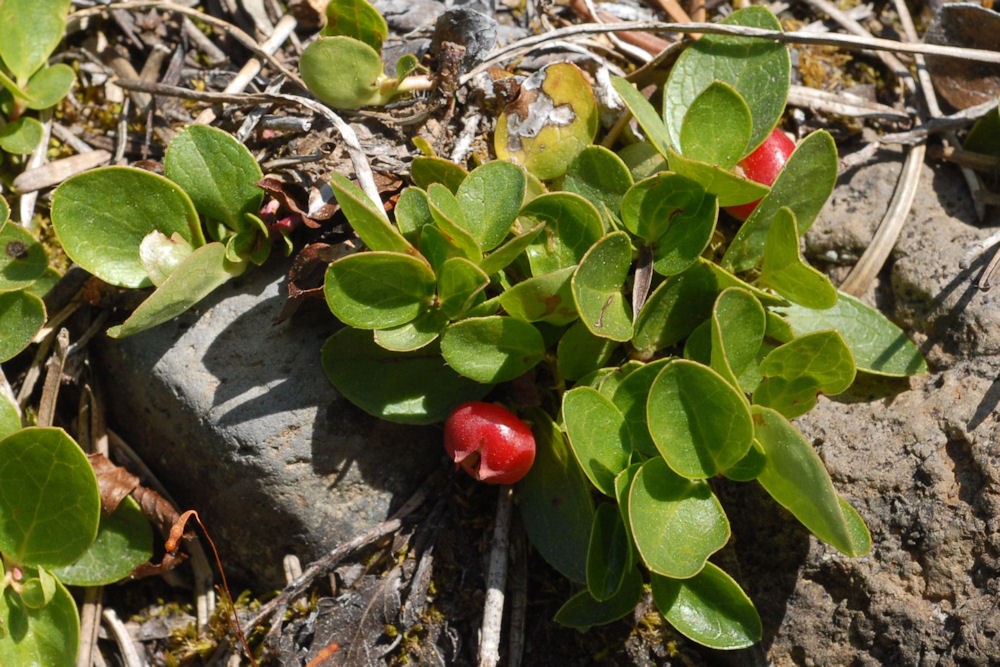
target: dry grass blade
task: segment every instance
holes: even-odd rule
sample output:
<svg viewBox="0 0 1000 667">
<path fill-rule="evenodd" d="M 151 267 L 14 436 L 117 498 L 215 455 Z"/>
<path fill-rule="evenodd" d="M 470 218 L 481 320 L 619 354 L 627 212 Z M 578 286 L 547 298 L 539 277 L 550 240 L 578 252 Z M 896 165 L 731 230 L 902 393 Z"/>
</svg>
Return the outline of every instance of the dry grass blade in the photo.
<svg viewBox="0 0 1000 667">
<path fill-rule="evenodd" d="M 499 662 L 499 653 L 507 573 L 510 523 L 513 503 L 513 488 L 509 486 L 502 486 L 499 491 L 487 578 L 487 587 L 482 626 L 480 635 L 479 658 L 479 667 L 495 667 Z"/>
</svg>

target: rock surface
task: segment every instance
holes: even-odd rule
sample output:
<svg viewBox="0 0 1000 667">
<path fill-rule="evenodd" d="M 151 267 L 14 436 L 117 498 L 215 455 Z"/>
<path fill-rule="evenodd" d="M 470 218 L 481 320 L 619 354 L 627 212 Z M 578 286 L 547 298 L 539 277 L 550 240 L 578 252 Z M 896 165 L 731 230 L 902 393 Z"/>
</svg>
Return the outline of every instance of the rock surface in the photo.
<svg viewBox="0 0 1000 667">
<path fill-rule="evenodd" d="M 338 395 L 320 367 L 320 347 L 335 327 L 332 317 L 297 317 L 273 326 L 286 301 L 282 262 L 276 261 L 225 285 L 189 313 L 151 330 L 119 341 L 105 340 L 100 347 L 102 367 L 117 399 L 110 408 L 113 424 L 165 482 L 183 508 L 197 508 L 219 546 L 225 566 L 263 586 L 282 585 L 281 558 L 288 552 L 307 562 L 385 518 L 408 497 L 439 462 L 444 452 L 432 430 L 389 424 L 366 415 Z"/>
</svg>

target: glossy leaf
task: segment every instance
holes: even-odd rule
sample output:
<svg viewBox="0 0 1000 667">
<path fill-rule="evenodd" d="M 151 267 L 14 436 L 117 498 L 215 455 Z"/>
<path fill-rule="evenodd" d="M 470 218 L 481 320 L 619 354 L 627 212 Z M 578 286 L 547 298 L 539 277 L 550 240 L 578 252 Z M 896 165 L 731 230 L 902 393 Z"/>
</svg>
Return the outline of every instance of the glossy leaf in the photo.
<svg viewBox="0 0 1000 667">
<path fill-rule="evenodd" d="M 500 296 L 500 304 L 510 316 L 528 322 L 545 321 L 558 326 L 571 323 L 579 317 L 574 301 L 571 288 L 571 279 L 575 271 L 575 267 L 568 267 L 554 272 L 529 278 L 514 285 Z"/>
<path fill-rule="evenodd" d="M 651 584 L 654 602 L 667 621 L 679 632 L 690 639 L 709 648 L 729 650 L 749 647 L 762 637 L 762 626 L 760 618 L 751 600 L 736 582 L 720 568 L 709 561 L 701 572 L 688 579 L 673 579 L 656 575 L 651 576 Z"/>
<path fill-rule="evenodd" d="M 595 600 L 606 601 L 614 596 L 620 589 L 627 573 L 631 567 L 631 539 L 615 503 L 602 503 L 597 507 L 591 532 L 587 560 L 587 590 Z"/>
<path fill-rule="evenodd" d="M 424 226 L 433 224 L 434 220 L 429 207 L 426 192 L 420 188 L 412 187 L 407 187 L 400 194 L 395 205 L 394 212 L 397 228 L 410 244 L 416 246 L 420 237 L 420 233 Z"/>
<path fill-rule="evenodd" d="M 544 357 L 545 347 L 541 334 L 531 324 L 509 317 L 491 316 L 465 319 L 454 323 L 445 329 L 441 341 L 441 352 L 448 364 L 459 373 L 480 383 L 492 383 L 512 380 L 536 365 Z"/>
<path fill-rule="evenodd" d="M 475 169 L 462 181 L 455 195 L 463 215 L 466 229 L 483 251 L 488 251 L 497 247 L 508 235 L 521 207 L 525 189 L 524 171 L 509 163 L 494 160 Z"/>
<path fill-rule="evenodd" d="M 445 363 L 436 344 L 430 344 L 415 352 L 399 353 L 384 349 L 373 343 L 371 331 L 345 328 L 328 338 L 322 349 L 322 366 L 332 383 L 343 396 L 369 414 L 388 421 L 411 424 L 430 424 L 444 420 L 453 409 L 464 402 L 478 400 L 490 392 L 491 385 L 477 383 L 460 376 Z M 372 382 L 372 378 L 379 378 L 379 382 Z"/>
<path fill-rule="evenodd" d="M 627 571 L 621 586 L 615 595 L 604 601 L 598 601 L 585 589 L 571 597 L 557 612 L 554 618 L 556 622 L 583 632 L 592 627 L 609 623 L 621 619 L 633 611 L 642 599 L 642 577 L 638 568 L 634 567 Z"/>
<path fill-rule="evenodd" d="M 18 430 L 22 427 L 20 414 L 16 405 L 4 394 L 0 394 L 0 439 L 5 437 Z M 2 566 L 0 566 L 0 576 L 2 576 Z"/>
<path fill-rule="evenodd" d="M 743 177 L 733 172 L 714 165 L 690 159 L 670 150 L 667 155 L 670 170 L 699 183 L 708 193 L 717 195 L 719 206 L 726 207 L 752 202 L 766 195 L 769 190 L 766 186 Z"/>
<path fill-rule="evenodd" d="M 71 564 L 52 571 L 63 583 L 81 586 L 93 586 L 109 584 L 126 578 L 134 568 L 152 558 L 153 536 L 151 525 L 136 502 L 130 497 L 126 497 L 113 514 L 106 516 L 102 514 L 96 539 L 84 553 Z"/>
<path fill-rule="evenodd" d="M 701 570 L 710 555 L 724 546 L 730 535 L 729 524 L 721 505 L 706 482 L 686 479 L 675 474 L 661 458 L 653 458 L 644 463 L 634 478 L 629 494 L 628 513 L 635 544 L 643 561 L 651 572 L 669 577 L 684 578 L 693 576 Z"/>
<path fill-rule="evenodd" d="M 752 294 L 739 288 L 731 287 L 723 291 L 716 300 L 711 320 L 711 343 L 710 366 L 742 392 L 754 391 L 760 379 L 758 354 L 766 331 L 766 317 L 764 309 Z"/>
<path fill-rule="evenodd" d="M 734 465 L 726 469 L 722 474 L 726 477 L 735 481 L 746 482 L 755 479 L 761 472 L 766 462 L 766 458 L 763 448 L 755 439 L 753 444 L 744 457 Z"/>
<path fill-rule="evenodd" d="M 477 263 L 482 260 L 482 250 L 475 238 L 468 230 L 469 225 L 465 218 L 464 213 L 456 197 L 442 184 L 431 184 L 427 191 L 430 211 L 439 230 L 449 239 L 451 243 L 458 247 L 466 258 Z"/>
<path fill-rule="evenodd" d="M 27 347 L 46 321 L 46 310 L 40 297 L 25 291 L 18 290 L 0 293 L 0 362 L 11 359 Z"/>
<path fill-rule="evenodd" d="M 32 152 L 39 144 L 43 135 L 43 125 L 37 120 L 30 117 L 22 117 L 7 123 L 0 127 L 0 150 L 9 153 L 26 155 Z"/>
<path fill-rule="evenodd" d="M 727 250 L 722 262 L 726 268 L 739 273 L 756 266 L 763 256 L 770 226 L 782 207 L 788 207 L 795 216 L 798 236 L 803 235 L 812 224 L 832 192 L 838 174 L 838 160 L 836 146 L 831 135 L 824 131 L 816 131 L 804 138 L 796 147 L 768 192 L 742 226 Z"/>
<path fill-rule="evenodd" d="M 855 369 L 853 356 L 839 334 L 834 331 L 807 334 L 772 350 L 760 365 L 760 372 L 766 377 L 754 393 L 754 402 L 774 409 L 790 419 L 805 414 L 814 407 L 819 393 L 834 395 L 845 391 L 855 379 Z"/>
<path fill-rule="evenodd" d="M 797 430 L 778 412 L 764 406 L 753 406 L 756 438 L 765 451 L 766 464 L 757 478 L 762 487 L 780 504 L 787 509 L 804 525 L 819 538 L 849 556 L 863 556 L 871 549 L 871 542 L 867 530 L 859 531 L 856 521 L 847 519 L 829 476 L 820 458 Z"/>
<path fill-rule="evenodd" d="M 73 665 L 76 657 L 79 639 L 79 619 L 74 599 L 62 584 L 56 581 L 55 591 L 48 603 L 42 609 L 30 609 L 9 587 L 0 591 L 0 665 Z"/>
<path fill-rule="evenodd" d="M 491 276 L 501 271 L 517 259 L 538 236 L 545 227 L 545 223 L 540 223 L 534 227 L 510 239 L 483 259 L 479 266 L 484 272 Z"/>
<path fill-rule="evenodd" d="M 70 6 L 70 0 L 5 0 L 0 5 L 0 58 L 13 75 L 18 85 L 23 87 L 31 75 L 44 65 L 62 38 L 66 23 L 66 16 Z"/>
<path fill-rule="evenodd" d="M 692 361 L 677 359 L 664 366 L 651 385 L 647 405 L 647 420 L 654 443 L 672 469 L 682 476 L 694 479 L 702 479 L 714 476 L 738 462 L 749 450 L 753 437 L 753 425 L 748 407 L 742 394 L 712 369 Z"/>
<path fill-rule="evenodd" d="M 346 256 L 330 264 L 326 272 L 324 291 L 328 305 L 336 317 L 351 327 L 375 329 L 394 327 L 413 320 L 430 306 L 435 294 L 436 280 L 434 273 L 426 263 L 410 255 L 392 252 L 364 252 Z"/>
<path fill-rule="evenodd" d="M 593 246 L 582 259 L 572 278 L 572 292 L 581 320 L 594 335 L 617 341 L 628 341 L 632 336 L 632 324 L 627 302 L 623 293 L 624 286 L 632 261 L 632 248 L 627 233 L 619 231 L 607 235 Z"/>
<path fill-rule="evenodd" d="M 777 312 L 787 320 L 797 336 L 828 329 L 836 329 L 853 353 L 857 369 L 870 373 L 894 377 L 901 377 L 926 373 L 927 365 L 920 352 L 900 328 L 887 319 L 883 314 L 850 295 L 840 293 L 837 302 L 831 309 L 815 310 L 792 304 L 778 308 Z"/>
<path fill-rule="evenodd" d="M 649 296 L 636 318 L 633 346 L 648 355 L 681 341 L 691 333 L 698 324 L 710 316 L 713 302 L 721 289 L 717 275 L 704 263 L 698 262 L 682 273 L 669 278 L 658 286 Z"/>
<path fill-rule="evenodd" d="M 199 302 L 218 287 L 234 277 L 243 274 L 246 264 L 232 264 L 225 259 L 225 248 L 219 243 L 213 242 L 199 248 L 189 255 L 177 268 L 132 314 L 123 324 L 107 330 L 109 337 L 122 338 L 143 331 L 173 319 Z"/>
<path fill-rule="evenodd" d="M 563 394 L 563 419 L 570 446 L 584 473 L 597 489 L 606 495 L 614 497 L 614 477 L 628 466 L 631 453 L 628 433 L 623 417 L 615 405 L 596 390 L 589 387 L 577 387 Z"/>
<path fill-rule="evenodd" d="M 609 222 L 611 217 L 619 214 L 622 197 L 633 184 L 633 179 L 624 162 L 615 154 L 603 146 L 593 145 L 586 148 L 574 159 L 563 179 L 562 189 L 582 196 L 592 203 L 598 211 L 602 211 L 605 222 Z"/>
<path fill-rule="evenodd" d="M 37 110 L 49 108 L 58 103 L 68 92 L 74 82 L 75 76 L 72 68 L 65 64 L 59 63 L 37 71 L 29 80 L 24 90 L 30 99 L 26 104 L 27 108 Z"/>
<path fill-rule="evenodd" d="M 623 78 L 612 76 L 612 84 L 646 135 L 650 143 L 663 157 L 667 159 L 671 144 L 670 136 L 659 114 L 650 102 L 636 89 L 635 85 Z"/>
<path fill-rule="evenodd" d="M 761 144 L 776 125 L 785 107 L 790 80 L 790 55 L 785 45 L 766 40 L 728 35 L 705 35 L 682 53 L 673 67 L 664 89 L 664 120 L 673 148 L 684 146 L 681 140 L 684 119 L 697 97 L 717 80 L 728 84 L 741 96 L 748 106 L 753 120 L 753 130 L 746 148 L 747 154 Z M 775 16 L 765 7 L 756 6 L 737 10 L 724 19 L 721 23 L 781 31 L 781 25 Z"/>
<path fill-rule="evenodd" d="M 0 292 L 24 288 L 30 285 L 46 271 L 47 259 L 44 248 L 32 235 L 19 225 L 6 220 L 6 204 L 0 206 Z"/>
<path fill-rule="evenodd" d="M 255 184 L 263 177 L 261 169 L 247 148 L 227 132 L 205 125 L 193 125 L 182 130 L 169 144 L 164 160 L 164 174 L 187 193 L 196 208 L 206 219 L 222 223 L 232 231 L 242 231 L 247 225 L 243 215 L 258 212 L 263 198 L 263 190 Z"/>
<path fill-rule="evenodd" d="M 616 153 L 626 165 L 634 181 L 637 182 L 668 169 L 665 156 L 649 143 L 643 142 L 626 145 Z M 656 114 L 655 109 L 652 114 Z"/>
<path fill-rule="evenodd" d="M 529 472 L 516 486 L 518 505 L 526 532 L 533 545 L 547 562 L 564 576 L 579 583 L 586 581 L 586 561 L 594 512 L 590 488 L 558 427 L 547 414 L 535 408 L 528 415 L 537 444 L 535 461 Z"/>
<path fill-rule="evenodd" d="M 326 7 L 326 23 L 321 32 L 325 36 L 334 36 L 341 35 L 359 40 L 377 51 L 381 49 L 382 43 L 388 33 L 388 28 L 385 20 L 379 12 L 365 0 L 332 0 Z"/>
<path fill-rule="evenodd" d="M 426 190 L 433 183 L 440 183 L 446 186 L 451 192 L 456 193 L 468 172 L 460 166 L 448 160 L 433 156 L 418 156 L 413 159 L 411 166 L 411 178 L 417 186 Z"/>
<path fill-rule="evenodd" d="M 526 250 L 532 274 L 541 275 L 578 264 L 591 246 L 602 237 L 604 227 L 599 213 L 590 202 L 576 194 L 559 192 L 541 195 L 524 206 L 518 215 L 524 226 L 532 228 L 540 224 L 545 223 L 543 231 Z"/>
<path fill-rule="evenodd" d="M 378 346 L 388 350 L 400 352 L 408 352 L 420 349 L 434 341 L 448 324 L 448 317 L 439 309 L 434 309 L 423 312 L 415 319 L 399 326 L 374 330 L 374 341 Z"/>
<path fill-rule="evenodd" d="M 771 222 L 758 284 L 769 287 L 782 296 L 795 303 L 811 308 L 820 310 L 833 307 L 836 303 L 838 293 L 826 276 L 805 262 L 800 253 L 795 217 L 789 208 L 781 208 Z"/>
<path fill-rule="evenodd" d="M 362 191 L 349 180 L 337 173 L 332 173 L 330 183 L 338 203 L 351 226 L 369 249 L 377 251 L 386 251 L 402 253 L 412 252 L 413 248 L 401 233 L 388 220 L 383 210 L 379 209 Z"/>
<path fill-rule="evenodd" d="M 557 369 L 562 378 L 568 380 L 576 380 L 602 367 L 610 358 L 619 344 L 613 341 L 593 335 L 582 322 L 578 321 L 570 326 L 560 339 L 557 348 Z"/>
<path fill-rule="evenodd" d="M 649 430 L 647 422 L 647 404 L 650 388 L 657 375 L 670 360 L 661 359 L 644 365 L 623 378 L 614 390 L 611 400 L 620 411 L 628 428 L 633 449 L 639 451 L 648 456 L 656 456 L 658 451 Z"/>
<path fill-rule="evenodd" d="M 336 109 L 354 109 L 368 105 L 386 103 L 391 96 L 382 94 L 380 85 L 383 78 L 383 64 L 378 52 L 364 42 L 345 36 L 319 37 L 302 51 L 299 63 L 300 75 L 310 91 L 320 100 Z"/>
<path fill-rule="evenodd" d="M 472 305 L 475 298 L 480 295 L 489 283 L 489 276 L 473 263 L 463 258 L 450 258 L 443 263 L 437 279 L 437 294 L 441 311 L 449 319 L 455 319 L 468 310 Z"/>
<path fill-rule="evenodd" d="M 62 429 L 31 427 L 13 433 L 0 441 L 0 551 L 18 563 L 46 567 L 54 567 L 74 562 L 96 537 L 100 510 L 97 481 L 89 462 L 80 448 Z"/>
<path fill-rule="evenodd" d="M 146 235 L 155 230 L 169 237 L 176 232 L 196 248 L 204 243 L 198 216 L 191 199 L 172 181 L 147 171 L 126 167 L 106 167 L 77 175 L 64 182 L 54 191 L 51 212 L 53 226 L 63 248 L 71 259 L 106 282 L 123 287 L 142 287 L 150 284 L 139 256 L 139 246 Z"/>
<path fill-rule="evenodd" d="M 721 81 L 713 81 L 695 97 L 684 114 L 679 134 L 680 153 L 688 158 L 730 170 L 746 154 L 753 127 L 753 119 L 747 103 L 733 87 Z"/>
</svg>

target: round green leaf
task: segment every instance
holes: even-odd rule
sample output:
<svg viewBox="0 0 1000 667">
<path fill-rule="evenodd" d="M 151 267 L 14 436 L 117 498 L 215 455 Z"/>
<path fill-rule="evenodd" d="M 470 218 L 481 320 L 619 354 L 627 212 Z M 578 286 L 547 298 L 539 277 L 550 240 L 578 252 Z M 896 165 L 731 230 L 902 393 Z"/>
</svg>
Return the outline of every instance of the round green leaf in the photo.
<svg viewBox="0 0 1000 667">
<path fill-rule="evenodd" d="M 457 199 L 446 186 L 439 184 L 431 184 L 427 190 L 430 212 L 437 226 L 450 241 L 461 250 L 463 256 L 477 263 L 482 260 L 482 249 L 474 237 L 468 230 L 469 225 L 466 220 L 462 208 Z"/>
<path fill-rule="evenodd" d="M 591 532 L 587 560 L 587 588 L 593 598 L 599 601 L 605 601 L 611 598 L 621 587 L 627 573 L 631 565 L 631 539 L 617 507 L 617 503 L 602 503 L 597 507 Z"/>
<path fill-rule="evenodd" d="M 682 476 L 697 479 L 712 477 L 733 465 L 743 457 L 750 447 L 753 437 L 753 423 L 744 397 L 714 370 L 692 361 L 677 359 L 667 364 L 656 377 L 650 389 L 647 405 L 647 418 L 650 432 L 658 449 L 672 469 Z"/>
<path fill-rule="evenodd" d="M 21 417 L 17 407 L 6 395 L 0 393 L 0 440 L 21 428 Z M 0 576 L 2 576 L 2 568 L 0 568 Z"/>
<path fill-rule="evenodd" d="M 630 434 L 630 440 L 634 449 L 648 456 L 656 456 L 658 452 L 649 431 L 647 420 L 647 404 L 650 388 L 657 375 L 670 360 L 662 359 L 644 365 L 627 375 L 617 386 L 612 396 L 612 401 L 622 414 Z"/>
<path fill-rule="evenodd" d="M 671 625 L 683 635 L 694 641 L 711 648 L 728 650 L 745 648 L 760 640 L 762 633 L 761 620 L 751 600 L 736 582 L 726 573 L 710 561 L 697 575 L 687 579 L 673 579 L 653 574 L 651 580 L 653 597 L 657 607 Z"/>
<path fill-rule="evenodd" d="M 632 261 L 632 247 L 627 233 L 620 231 L 611 233 L 593 245 L 582 259 L 572 278 L 572 289 L 575 303 L 581 319 L 590 331 L 596 336 L 622 342 L 631 340 L 633 331 L 629 309 L 623 291 Z"/>
<path fill-rule="evenodd" d="M 13 433 L 0 441 L 0 550 L 15 562 L 51 568 L 67 564 L 79 557 L 93 541 L 97 532 L 100 509 L 97 481 L 89 462 L 80 448 L 61 428 L 30 427 Z"/>
<path fill-rule="evenodd" d="M 557 612 L 554 618 L 556 622 L 583 632 L 594 626 L 606 624 L 622 618 L 632 612 L 642 599 L 643 590 L 641 573 L 636 566 L 627 571 L 621 586 L 615 595 L 604 601 L 598 601 L 586 590 L 581 591 L 569 599 Z"/>
<path fill-rule="evenodd" d="M 467 259 L 458 257 L 448 259 L 442 264 L 437 281 L 437 292 L 441 310 L 448 319 L 455 319 L 467 311 L 489 283 L 489 276 L 477 266 Z"/>
<path fill-rule="evenodd" d="M 524 227 L 532 228 L 541 223 L 545 224 L 544 230 L 526 250 L 532 274 L 541 275 L 578 264 L 589 249 L 603 234 L 603 225 L 600 215 L 590 202 L 576 194 L 560 192 L 540 195 L 524 206 L 518 215 Z"/>
<path fill-rule="evenodd" d="M 341 35 L 359 40 L 377 51 L 381 49 L 382 43 L 388 33 L 388 28 L 385 20 L 379 12 L 365 0 L 332 0 L 326 7 L 326 24 L 320 33 L 325 36 L 334 36 Z"/>
<path fill-rule="evenodd" d="M 326 272 L 324 291 L 328 305 L 335 316 L 349 326 L 370 329 L 394 327 L 413 320 L 430 306 L 435 293 L 436 281 L 434 273 L 426 263 L 410 255 L 390 252 L 364 252 L 346 256 L 330 264 Z"/>
<path fill-rule="evenodd" d="M 63 37 L 70 0 L 5 0 L 0 5 L 0 58 L 13 75 L 18 85 L 23 87 L 34 72 L 44 65 Z"/>
<path fill-rule="evenodd" d="M 434 220 L 430 211 L 428 200 L 425 191 L 415 187 L 408 187 L 399 194 L 394 211 L 397 228 L 411 245 L 417 245 L 422 228 L 427 225 L 433 224 Z"/>
<path fill-rule="evenodd" d="M 448 317 L 439 309 L 433 309 L 424 312 L 414 320 L 399 326 L 374 331 L 374 342 L 383 349 L 399 352 L 408 352 L 417 350 L 433 342 L 448 324 Z"/>
<path fill-rule="evenodd" d="M 96 539 L 84 553 L 70 565 L 52 571 L 65 584 L 83 586 L 95 586 L 109 584 L 126 578 L 136 566 L 147 561 L 152 557 L 153 537 L 152 529 L 139 506 L 131 497 L 126 497 L 112 515 L 108 516 L 102 514 Z"/>
<path fill-rule="evenodd" d="M 632 449 L 628 439 L 628 432 L 622 415 L 612 402 L 595 389 L 588 387 L 577 387 L 563 394 L 562 415 L 571 448 L 584 473 L 599 491 L 614 498 L 614 477 L 628 466 Z"/>
<path fill-rule="evenodd" d="M 4 125 L 0 130 L 0 149 L 8 153 L 19 154 L 29 154 L 37 147 L 41 140 L 43 133 L 43 125 L 35 119 L 30 117 L 21 117 Z"/>
<path fill-rule="evenodd" d="M 571 279 L 576 267 L 568 267 L 554 272 L 533 277 L 520 282 L 503 292 L 500 298 L 500 304 L 510 316 L 528 322 L 544 321 L 558 326 L 568 324 L 579 317 L 572 295 Z"/>
<path fill-rule="evenodd" d="M 661 458 L 653 458 L 643 464 L 633 481 L 629 494 L 628 513 L 635 544 L 643 561 L 651 572 L 674 578 L 685 578 L 693 576 L 701 570 L 710 555 L 724 546 L 730 535 L 729 523 L 721 505 L 706 482 L 686 479 L 675 474 Z"/>
<path fill-rule="evenodd" d="M 378 52 L 369 45 L 350 37 L 336 36 L 319 38 L 303 50 L 299 63 L 300 74 L 309 89 L 317 98 L 337 109 L 354 109 L 367 105 L 383 102 L 379 84 L 383 74 L 383 65 Z"/>
<path fill-rule="evenodd" d="M 444 330 L 441 340 L 441 352 L 448 364 L 459 373 L 478 382 L 489 383 L 509 381 L 523 374 L 537 364 L 545 355 L 545 345 L 539 330 L 530 324 L 510 317 L 498 316 L 470 318 L 454 323 Z"/>
<path fill-rule="evenodd" d="M 459 186 L 456 194 L 468 231 L 483 251 L 488 251 L 498 246 L 508 235 L 521 207 L 525 191 L 525 176 L 523 171 L 512 164 L 500 161 L 494 161 L 482 165 L 469 173 Z"/>
<path fill-rule="evenodd" d="M 436 344 L 430 344 L 417 351 L 404 353 L 392 352 L 376 345 L 370 332 L 357 329 L 345 328 L 328 338 L 322 349 L 322 365 L 330 381 L 343 396 L 369 414 L 388 421 L 412 424 L 429 424 L 442 421 L 461 403 L 480 399 L 491 390 L 492 385 L 476 383 L 459 375 L 443 361 Z"/>
<path fill-rule="evenodd" d="M 106 167 L 78 175 L 64 182 L 54 192 L 51 213 L 53 226 L 61 244 L 71 259 L 106 282 L 123 287 L 142 287 L 150 284 L 139 256 L 140 243 L 149 233 L 156 230 L 169 237 L 176 232 L 195 248 L 204 243 L 197 213 L 189 197 L 172 181 L 147 171 L 126 167 Z"/>
<path fill-rule="evenodd" d="M 744 457 L 733 466 L 723 471 L 723 475 L 729 479 L 736 481 L 746 482 L 755 479 L 763 469 L 766 462 L 766 458 L 763 448 L 755 439 L 753 444 Z"/>
<path fill-rule="evenodd" d="M 20 226 L 8 221 L 0 225 L 0 292 L 24 288 L 30 285 L 44 273 L 47 267 L 47 258 L 43 247 L 30 233 Z M 6 219 L 5 214 L 1 218 Z M 1 208 L 0 213 L 5 211 Z"/>
<path fill-rule="evenodd" d="M 205 125 L 193 125 L 182 130 L 169 144 L 164 160 L 164 174 L 180 186 L 190 197 L 196 209 L 208 220 L 224 224 L 229 229 L 238 233 L 248 226 L 243 214 L 259 212 L 264 191 L 255 184 L 263 177 L 261 169 L 247 148 L 227 132 Z"/>
<path fill-rule="evenodd" d="M 759 369 L 765 377 L 753 395 L 755 403 L 773 408 L 790 419 L 806 413 L 814 407 L 819 393 L 834 395 L 844 391 L 854 382 L 855 366 L 851 351 L 838 333 L 833 330 L 808 334 L 776 348 L 765 357 Z"/>
<path fill-rule="evenodd" d="M 45 323 L 46 315 L 44 304 L 38 296 L 25 291 L 0 292 L 0 362 L 13 358 L 28 346 L 35 335 Z"/>
<path fill-rule="evenodd" d="M 55 105 L 66 95 L 73 83 L 75 75 L 72 69 L 67 64 L 60 63 L 40 70 L 31 77 L 24 91 L 31 100 L 26 104 L 28 108 L 37 110 L 44 109 Z"/>
<path fill-rule="evenodd" d="M 50 602 L 57 590 L 56 578 L 44 568 L 27 568 L 23 571 L 25 576 L 20 593 L 21 600 L 25 607 L 32 609 L 40 609 Z"/>
<path fill-rule="evenodd" d="M 649 296 L 636 318 L 633 345 L 639 350 L 649 355 L 676 343 L 688 336 L 700 322 L 709 317 L 714 300 L 721 289 L 717 277 L 707 264 L 698 262 L 680 274 L 670 277 L 659 285 Z"/>
<path fill-rule="evenodd" d="M 622 159 L 603 146 L 593 145 L 586 148 L 574 159 L 564 177 L 562 186 L 563 190 L 581 195 L 589 201 L 600 211 L 607 222 L 619 214 L 623 195 L 633 184 L 632 176 Z"/>
<path fill-rule="evenodd" d="M 737 91 L 723 81 L 713 81 L 694 98 L 683 117 L 679 136 L 681 153 L 686 157 L 726 169 L 732 168 L 746 154 L 753 127 L 753 121 L 749 107 Z"/>
<path fill-rule="evenodd" d="M 426 190 L 432 183 L 439 183 L 445 185 L 451 192 L 456 193 L 463 181 L 469 173 L 460 166 L 446 159 L 434 156 L 418 156 L 413 159 L 411 166 L 411 177 L 415 185 Z"/>
<path fill-rule="evenodd" d="M 711 320 L 711 342 L 710 365 L 736 388 L 745 392 L 754 390 L 760 380 L 758 369 L 758 355 L 766 330 L 766 317 L 764 309 L 752 294 L 740 288 L 731 287 L 724 290 L 716 300 Z"/>
<path fill-rule="evenodd" d="M 0 592 L 0 665 L 73 665 L 76 657 L 79 639 L 79 619 L 75 601 L 63 585 L 57 581 L 53 595 L 44 607 L 37 609 L 28 608 L 9 587 Z"/>
<path fill-rule="evenodd" d="M 608 361 L 618 345 L 615 341 L 593 335 L 582 322 L 576 321 L 569 327 L 560 339 L 557 348 L 557 366 L 560 376 L 567 380 L 577 380 L 598 369 Z"/>
</svg>

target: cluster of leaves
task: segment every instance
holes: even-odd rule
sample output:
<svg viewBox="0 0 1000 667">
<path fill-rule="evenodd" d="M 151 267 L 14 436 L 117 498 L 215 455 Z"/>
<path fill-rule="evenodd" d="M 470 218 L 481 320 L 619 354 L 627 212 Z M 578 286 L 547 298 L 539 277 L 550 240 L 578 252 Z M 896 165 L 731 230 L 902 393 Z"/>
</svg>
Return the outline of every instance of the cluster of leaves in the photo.
<svg viewBox="0 0 1000 667">
<path fill-rule="evenodd" d="M 74 80 L 73 70 L 66 64 L 47 65 L 47 60 L 62 38 L 71 0 L 5 0 L 0 6 L 0 113 L 0 150 L 14 154 L 27 154 L 32 152 L 42 139 L 43 129 L 39 121 L 24 114 L 26 110 L 42 110 L 53 106 L 66 95 Z"/>
<path fill-rule="evenodd" d="M 386 76 L 380 54 L 382 43 L 388 32 L 387 24 L 381 14 L 365 0 L 332 0 L 326 7 L 326 24 L 321 32 L 321 36 L 303 51 L 299 64 L 301 76 L 309 89 L 317 98 L 335 108 L 350 109 L 372 105 L 384 105 L 397 96 L 414 89 L 414 80 L 407 80 L 419 67 L 416 57 L 411 54 L 404 55 L 396 62 L 395 77 Z M 421 82 L 417 87 L 424 87 Z"/>
<path fill-rule="evenodd" d="M 263 264 L 271 250 L 268 228 L 258 215 L 264 192 L 255 184 L 263 177 L 259 166 L 246 148 L 228 133 L 211 127 L 192 125 L 183 130 L 169 143 L 164 162 L 165 177 L 132 167 L 108 167 L 80 174 L 64 182 L 54 191 L 51 212 L 52 225 L 66 254 L 79 265 L 109 284 L 132 288 L 157 287 L 123 324 L 109 329 L 109 336 L 118 337 L 134 334 L 179 315 L 229 279 L 243 273 L 249 264 Z"/>
<path fill-rule="evenodd" d="M 418 157 L 411 168 L 415 186 L 403 191 L 395 208 L 395 223 L 343 177 L 332 178 L 337 201 L 368 250 L 333 261 L 326 272 L 325 293 L 330 310 L 347 325 L 323 346 L 323 366 L 337 390 L 364 410 L 381 418 L 406 423 L 437 423 L 457 404 L 484 397 L 501 383 L 531 378 L 541 395 L 539 406 L 524 410 L 539 443 L 534 468 L 517 486 L 524 523 L 537 550 L 561 573 L 585 587 L 558 612 L 557 621 L 582 629 L 622 617 L 636 607 L 647 575 L 659 610 L 682 634 L 711 647 L 744 648 L 760 638 L 761 622 L 752 603 L 736 582 L 709 559 L 730 537 L 730 523 L 713 490 L 713 480 L 755 481 L 820 539 L 852 557 L 868 553 L 871 538 L 862 518 L 836 491 L 818 455 L 789 421 L 814 407 L 819 393 L 836 394 L 850 387 L 857 371 L 898 376 L 925 371 L 923 359 L 901 331 L 876 311 L 841 293 L 800 257 L 799 242 L 833 189 L 837 168 L 836 149 L 830 135 L 819 131 L 802 140 L 771 188 L 746 180 L 731 169 L 771 133 L 784 109 L 791 67 L 785 46 L 739 37 L 705 36 L 680 56 L 664 88 L 662 114 L 624 79 L 613 82 L 650 140 L 614 153 L 596 145 L 579 151 L 551 192 L 536 178 L 506 162 L 485 163 L 470 172 L 436 157 Z M 716 227 L 720 208 L 760 199 L 760 203 L 717 260 L 724 240 Z M 726 22 L 780 30 L 770 11 L 755 7 L 735 12 Z"/>
</svg>

